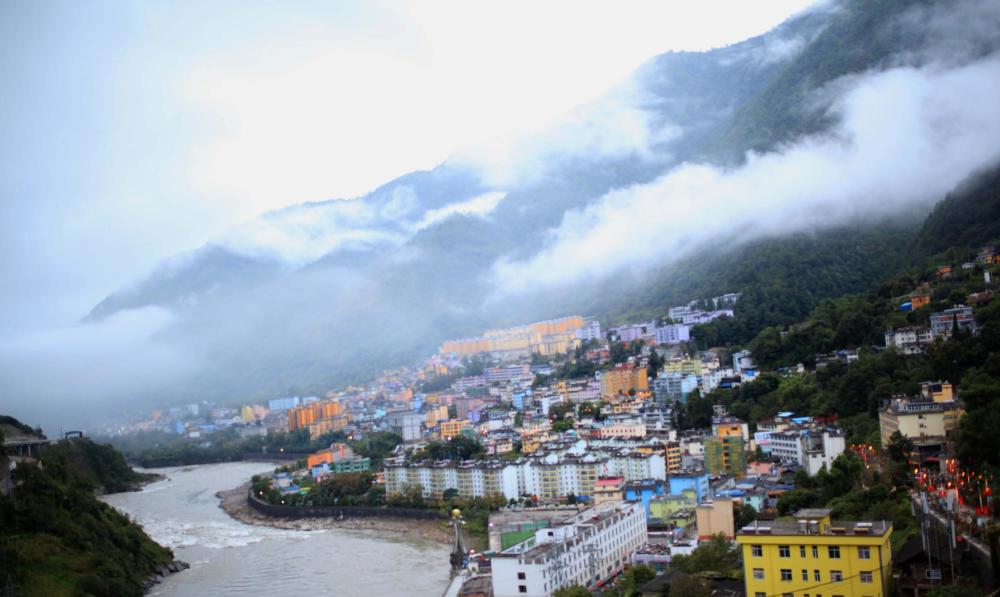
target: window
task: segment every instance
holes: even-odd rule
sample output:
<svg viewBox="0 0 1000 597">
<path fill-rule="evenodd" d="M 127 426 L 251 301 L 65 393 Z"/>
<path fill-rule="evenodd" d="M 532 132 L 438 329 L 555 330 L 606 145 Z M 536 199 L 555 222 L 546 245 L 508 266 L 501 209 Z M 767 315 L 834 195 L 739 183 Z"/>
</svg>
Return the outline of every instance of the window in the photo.
<svg viewBox="0 0 1000 597">
<path fill-rule="evenodd" d="M 839 582 L 843 580 L 843 576 L 841 571 L 837 570 L 831 570 L 830 577 L 832 582 Z"/>
<path fill-rule="evenodd" d="M 524 585 L 519 585 L 518 587 L 518 591 L 521 593 L 527 593 L 527 587 Z"/>
<path fill-rule="evenodd" d="M 790 558 L 790 547 L 787 545 L 779 545 L 779 557 L 784 558 Z"/>
<path fill-rule="evenodd" d="M 840 559 L 840 546 L 828 546 L 828 554 L 830 559 Z"/>
<path fill-rule="evenodd" d="M 765 578 L 764 574 L 764 570 L 760 568 L 754 568 L 753 571 L 753 578 L 756 580 L 762 580 Z"/>
<path fill-rule="evenodd" d="M 814 580 L 818 582 L 821 581 L 821 574 L 819 570 L 814 570 Z"/>
<path fill-rule="evenodd" d="M 861 583 L 870 584 L 873 582 L 873 576 L 872 572 L 868 571 L 866 572 L 864 571 L 860 573 L 860 579 Z"/>
<path fill-rule="evenodd" d="M 784 593 L 783 592 L 782 597 L 793 597 L 793 594 L 791 593 Z"/>
<path fill-rule="evenodd" d="M 781 569 L 780 572 L 782 581 L 791 581 L 792 579 L 792 571 L 789 569 Z"/>
<path fill-rule="evenodd" d="M 816 546 L 812 546 L 812 557 L 814 558 L 818 558 L 818 547 Z"/>
<path fill-rule="evenodd" d="M 858 555 L 859 559 L 864 559 L 866 560 L 871 558 L 870 547 L 862 546 L 858 546 Z"/>
<path fill-rule="evenodd" d="M 801 558 L 805 558 L 806 556 L 806 549 L 804 545 L 800 546 L 800 556 Z"/>
<path fill-rule="evenodd" d="M 760 545 L 751 545 L 751 555 L 754 557 L 762 557 L 762 546 Z"/>
<path fill-rule="evenodd" d="M 755 592 L 755 597 L 767 597 L 766 593 L 764 592 Z"/>
<path fill-rule="evenodd" d="M 802 580 L 804 581 L 808 581 L 809 577 L 808 570 L 804 569 L 800 572 L 802 572 Z"/>
<path fill-rule="evenodd" d="M 518 572 L 517 574 L 517 578 L 520 580 L 522 580 L 526 579 L 526 574 L 523 572 Z"/>
</svg>

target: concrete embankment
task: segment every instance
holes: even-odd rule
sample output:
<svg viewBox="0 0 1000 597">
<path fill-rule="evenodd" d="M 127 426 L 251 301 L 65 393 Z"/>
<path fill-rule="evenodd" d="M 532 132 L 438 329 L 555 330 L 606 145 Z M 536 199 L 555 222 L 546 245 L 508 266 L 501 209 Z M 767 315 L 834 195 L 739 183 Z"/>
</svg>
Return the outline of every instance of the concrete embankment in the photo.
<svg viewBox="0 0 1000 597">
<path fill-rule="evenodd" d="M 284 517 L 270 516 L 251 507 L 248 497 L 250 482 L 230 490 L 221 491 L 216 494 L 220 499 L 220 507 L 233 518 L 246 524 L 301 531 L 332 529 L 367 530 L 402 534 L 426 540 L 447 544 L 452 542 L 452 532 L 445 520 L 438 518 L 405 518 L 382 513 L 377 516 L 354 516 L 346 515 L 342 518 L 336 515 L 318 516 Z M 350 512 L 349 508 L 338 510 Z"/>
</svg>

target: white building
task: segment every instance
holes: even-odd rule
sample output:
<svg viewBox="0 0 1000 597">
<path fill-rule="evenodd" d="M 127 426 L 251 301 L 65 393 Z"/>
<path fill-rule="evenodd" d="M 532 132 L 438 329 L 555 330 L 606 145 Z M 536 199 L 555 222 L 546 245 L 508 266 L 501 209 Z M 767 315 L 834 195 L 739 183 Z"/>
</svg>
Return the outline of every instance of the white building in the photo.
<svg viewBox="0 0 1000 597">
<path fill-rule="evenodd" d="M 843 453 L 846 447 L 843 433 L 836 429 L 814 427 L 792 428 L 781 431 L 770 432 L 770 451 L 772 456 L 780 458 L 783 463 L 795 463 L 804 468 L 811 475 L 817 474 L 824 466 L 829 469 L 836 457 Z"/>
<path fill-rule="evenodd" d="M 690 332 L 691 326 L 683 324 L 673 324 L 656 328 L 655 333 L 655 340 L 657 344 L 666 344 L 671 345 L 689 341 L 690 339 Z"/>
<path fill-rule="evenodd" d="M 602 331 L 599 321 L 595 320 L 591 320 L 587 322 L 580 328 L 576 330 L 576 338 L 584 341 L 595 340 L 599 340 L 603 339 Z"/>
<path fill-rule="evenodd" d="M 631 554 L 646 543 L 646 521 L 641 503 L 610 502 L 582 512 L 554 526 L 537 530 L 534 537 L 513 546 L 492 557 L 492 584 L 494 597 L 550 597 L 556 589 L 577 584 L 591 588 L 617 574 L 629 561 Z"/>
<path fill-rule="evenodd" d="M 922 352 L 924 347 L 933 343 L 934 339 L 934 333 L 929 329 L 922 327 L 905 327 L 885 332 L 885 342 L 887 348 L 894 348 L 898 351 L 904 354 L 918 354 Z"/>
<path fill-rule="evenodd" d="M 425 415 L 411 411 L 390 412 L 387 416 L 387 425 L 390 432 L 400 436 L 404 442 L 418 441 L 421 437 L 421 425 L 425 419 Z"/>
</svg>

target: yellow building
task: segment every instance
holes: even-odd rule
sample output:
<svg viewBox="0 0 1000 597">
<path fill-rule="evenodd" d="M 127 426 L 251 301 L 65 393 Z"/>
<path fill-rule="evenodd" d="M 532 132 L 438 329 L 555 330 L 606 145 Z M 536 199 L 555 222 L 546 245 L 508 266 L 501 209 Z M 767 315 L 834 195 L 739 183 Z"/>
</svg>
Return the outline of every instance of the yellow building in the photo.
<svg viewBox="0 0 1000 597">
<path fill-rule="evenodd" d="M 736 540 L 742 549 L 747 597 L 770 597 L 775 596 L 814 597 L 825 596 L 884 597 L 891 572 L 891 555 L 890 536 L 893 528 L 889 521 L 860 522 L 830 521 L 830 509 L 804 509 L 795 514 L 796 521 L 759 521 L 737 531 Z"/>
<path fill-rule="evenodd" d="M 338 416 L 322 419 L 310 423 L 305 427 L 308 429 L 311 439 L 315 439 L 326 433 L 330 432 L 339 431 L 345 428 L 349 425 L 351 420 L 349 415 L 338 415 Z"/>
<path fill-rule="evenodd" d="M 426 413 L 426 426 L 430 428 L 436 426 L 441 421 L 445 421 L 449 419 L 448 407 L 444 405 L 440 405 L 436 407 L 428 409 Z"/>
<path fill-rule="evenodd" d="M 887 446 L 890 438 L 894 432 L 898 431 L 918 444 L 933 444 L 942 442 L 957 428 L 959 420 L 965 411 L 963 405 L 955 399 L 953 385 L 947 382 L 922 382 L 921 387 L 921 395 L 916 397 L 894 396 L 879 413 L 881 441 L 883 446 Z"/>
<path fill-rule="evenodd" d="M 667 442 L 665 449 L 666 472 L 669 474 L 676 474 L 681 471 L 682 463 L 682 454 L 679 442 Z"/>
<path fill-rule="evenodd" d="M 611 397 L 621 394 L 628 394 L 631 389 L 637 392 L 645 392 L 649 390 L 647 368 L 621 367 L 606 371 L 602 371 L 600 375 L 600 393 L 602 397 Z"/>
<path fill-rule="evenodd" d="M 480 337 L 445 341 L 440 349 L 441 353 L 454 353 L 460 356 L 470 356 L 478 353 L 491 352 L 510 352 L 527 351 L 550 355 L 568 352 L 580 343 L 574 334 L 585 324 L 582 316 L 571 316 L 558 319 L 548 320 L 511 328 L 489 330 Z"/>
<path fill-rule="evenodd" d="M 439 425 L 439 439 L 448 440 L 459 435 L 463 429 L 469 427 L 469 420 L 459 420 L 449 420 L 441 421 Z"/>
</svg>

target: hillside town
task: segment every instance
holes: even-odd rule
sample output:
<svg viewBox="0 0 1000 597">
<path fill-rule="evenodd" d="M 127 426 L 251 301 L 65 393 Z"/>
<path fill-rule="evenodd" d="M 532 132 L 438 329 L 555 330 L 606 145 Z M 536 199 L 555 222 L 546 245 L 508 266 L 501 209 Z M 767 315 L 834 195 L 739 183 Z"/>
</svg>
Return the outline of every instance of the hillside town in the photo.
<svg viewBox="0 0 1000 597">
<path fill-rule="evenodd" d="M 364 496 L 344 494 L 333 503 L 417 507 L 446 503 L 487 505 L 481 549 L 469 549 L 459 530 L 453 563 L 465 586 L 461 595 L 546 596 L 575 585 L 591 590 L 620 583 L 629 569 L 642 565 L 656 573 L 641 594 L 653 594 L 678 571 L 671 563 L 714 541 L 726 542 L 742 562 L 741 583 L 728 578 L 706 579 L 716 595 L 807 595 L 811 587 L 829 586 L 829 594 L 887 596 L 891 585 L 919 596 L 949 574 L 941 562 L 953 562 L 958 543 L 982 551 L 982 533 L 991 500 L 993 478 L 957 468 L 951 439 L 964 412 L 961 389 L 951 380 L 924 380 L 915 394 L 890 396 L 879 407 L 877 438 L 852 444 L 837 419 L 784 410 L 751 420 L 738 418 L 722 403 L 698 404 L 722 391 L 736 392 L 765 374 L 788 379 L 856 365 L 860 352 L 894 351 L 908 359 L 955 334 L 975 335 L 979 329 L 971 307 L 961 304 L 926 313 L 927 326 L 886 329 L 884 346 L 854 346 L 814 355 L 810 363 L 762 372 L 749 349 L 699 348 L 693 338 L 698 326 L 736 315 L 741 295 L 731 293 L 670 307 L 659 318 L 605 328 L 597 319 L 568 316 L 447 341 L 419 365 L 384 372 L 369 383 L 327 392 L 324 396 L 288 396 L 232 408 L 198 402 L 157 412 L 108 430 L 119 436 L 154 431 L 173 434 L 207 449 L 221 431 L 258 440 L 262 453 L 279 456 L 263 439 L 294 434 L 321 448 L 296 454 L 270 477 L 254 480 L 255 499 L 279 505 L 320 504 L 319 487 L 370 478 Z M 830 508 L 798 506 L 801 492 L 822 487 L 857 461 L 859 478 L 893 470 L 884 453 L 903 445 L 903 475 L 915 480 L 914 504 L 920 518 L 952 519 L 951 548 L 928 562 L 912 556 L 929 550 L 927 532 L 896 533 L 909 548 L 905 561 L 893 560 L 891 519 L 835 520 Z M 895 302 L 901 314 L 927 309 L 935 284 L 929 280 Z M 967 296 L 969 305 L 989 299 L 996 254 L 985 248 L 974 265 L 983 270 L 986 291 Z M 376 455 L 370 446 L 391 437 L 388 449 Z M 953 274 L 946 265 L 935 273 L 943 281 Z"/>
</svg>

